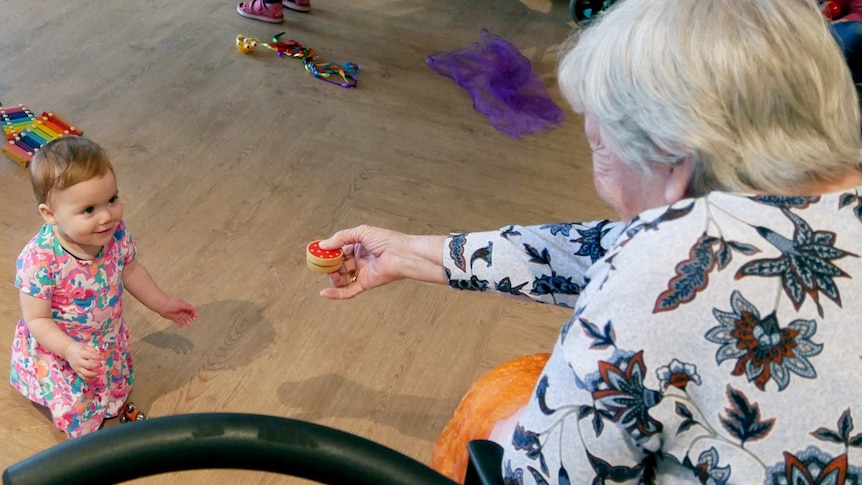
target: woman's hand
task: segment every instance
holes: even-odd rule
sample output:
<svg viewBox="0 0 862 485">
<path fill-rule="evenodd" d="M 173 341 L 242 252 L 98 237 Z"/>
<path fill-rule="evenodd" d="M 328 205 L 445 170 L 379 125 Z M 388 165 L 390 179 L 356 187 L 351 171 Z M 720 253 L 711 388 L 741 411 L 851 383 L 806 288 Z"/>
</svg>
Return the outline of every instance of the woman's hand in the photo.
<svg viewBox="0 0 862 485">
<path fill-rule="evenodd" d="M 192 305 L 182 299 L 173 297 L 169 297 L 166 301 L 163 308 L 159 313 L 162 317 L 174 321 L 179 327 L 186 327 L 190 326 L 192 322 L 198 318 L 198 313 Z"/>
<path fill-rule="evenodd" d="M 85 381 L 90 382 L 98 377 L 106 375 L 104 355 L 93 347 L 80 342 L 72 342 L 66 349 L 65 354 L 65 358 L 70 364 L 73 370 Z"/>
<path fill-rule="evenodd" d="M 364 291 L 401 279 L 412 279 L 425 282 L 441 284 L 447 283 L 442 261 L 445 236 L 417 236 L 365 225 L 339 231 L 319 243 L 322 249 L 343 249 L 345 262 L 337 272 L 329 274 L 332 287 L 321 290 L 320 295 L 332 299 L 349 299 Z"/>
</svg>

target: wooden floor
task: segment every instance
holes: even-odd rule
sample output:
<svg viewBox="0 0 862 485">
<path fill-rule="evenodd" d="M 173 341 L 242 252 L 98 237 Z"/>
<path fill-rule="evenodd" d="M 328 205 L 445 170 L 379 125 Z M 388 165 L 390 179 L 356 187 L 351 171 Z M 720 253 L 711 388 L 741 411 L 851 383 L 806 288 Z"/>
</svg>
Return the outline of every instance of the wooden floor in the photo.
<svg viewBox="0 0 862 485">
<path fill-rule="evenodd" d="M 427 463 L 435 438 L 469 385 L 484 371 L 517 355 L 550 350 L 568 311 L 412 282 L 398 282 L 343 303 L 317 296 L 328 280 L 305 269 L 304 245 L 342 228 L 366 222 L 416 234 L 495 229 L 510 223 L 530 224 L 612 217 L 612 211 L 595 199 L 588 151 L 580 116 L 570 113 L 562 127 L 518 140 L 492 128 L 487 117 L 474 111 L 469 93 L 425 65 L 428 54 L 462 48 L 478 41 L 483 27 L 506 38 L 528 57 L 558 103 L 565 106 L 555 83 L 555 55 L 572 28 L 565 0 L 315 0 L 310 15 L 285 11 L 285 24 L 273 25 L 238 17 L 233 3 L 222 0 L 124 2 L 47 0 L 40 2 L 4 2 L 0 19 L 0 102 L 6 106 L 23 104 L 35 111 L 53 111 L 72 121 L 106 149 L 116 168 L 127 226 L 138 241 L 139 257 L 165 289 L 197 305 L 201 317 L 192 328 L 181 330 L 131 300 L 126 301 L 137 373 L 133 400 L 152 416 L 219 411 L 260 413 L 302 419 L 359 434 Z M 0 344 L 0 363 L 7 362 L 14 326 L 20 314 L 14 285 L 15 257 L 41 225 L 25 169 L 0 157 Z M 42 413 L 8 386 L 0 388 L 0 469 L 65 440 Z M 245 56 L 233 47 L 237 33 L 266 40 L 279 32 L 316 50 L 319 61 L 354 62 L 362 66 L 358 89 L 345 89 L 316 80 L 294 59 L 280 58 L 264 48 Z M 143 483 L 297 483 L 305 481 L 256 472 L 204 470 L 144 479 Z"/>
</svg>

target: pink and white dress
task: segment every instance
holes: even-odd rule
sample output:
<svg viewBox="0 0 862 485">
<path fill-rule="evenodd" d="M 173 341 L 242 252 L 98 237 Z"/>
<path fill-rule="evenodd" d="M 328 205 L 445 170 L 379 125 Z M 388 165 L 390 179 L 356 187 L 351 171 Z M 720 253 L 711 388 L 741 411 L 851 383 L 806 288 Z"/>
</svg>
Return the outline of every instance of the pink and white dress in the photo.
<svg viewBox="0 0 862 485">
<path fill-rule="evenodd" d="M 106 375 L 89 382 L 84 381 L 72 368 L 70 364 L 37 342 L 30 332 L 23 318 L 18 321 L 12 346 L 11 361 L 11 385 L 32 401 L 48 408 L 57 427 L 73 438 L 98 430 L 105 419 L 118 415 L 133 385 L 133 370 L 128 331 L 123 315 L 123 268 L 134 260 L 136 253 L 135 243 L 121 221 L 112 239 L 94 260 L 80 260 L 66 251 L 55 236 L 52 226 L 46 224 L 23 249 L 17 261 L 15 286 L 21 291 L 36 298 L 50 300 L 54 321 L 65 333 L 77 341 L 86 343 L 104 352 Z"/>
</svg>

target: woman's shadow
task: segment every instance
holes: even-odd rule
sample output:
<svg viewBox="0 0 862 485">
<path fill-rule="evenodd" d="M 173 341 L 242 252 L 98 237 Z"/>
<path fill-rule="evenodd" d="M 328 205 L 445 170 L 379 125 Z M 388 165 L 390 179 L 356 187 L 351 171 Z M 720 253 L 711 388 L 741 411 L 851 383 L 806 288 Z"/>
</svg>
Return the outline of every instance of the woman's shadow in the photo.
<svg viewBox="0 0 862 485">
<path fill-rule="evenodd" d="M 432 442 L 451 417 L 457 401 L 428 396 L 418 396 L 377 390 L 334 373 L 329 373 L 299 380 L 283 382 L 278 388 L 277 392 L 280 403 L 291 408 L 299 408 L 289 417 L 314 422 L 320 422 L 331 416 L 342 418 L 361 419 L 370 421 L 378 425 L 396 429 L 402 434 Z"/>
<path fill-rule="evenodd" d="M 134 344 L 135 376 L 136 390 L 132 397 L 144 410 L 149 409 L 152 401 L 186 386 L 202 373 L 241 369 L 262 356 L 277 338 L 272 324 L 263 315 L 264 308 L 249 301 L 227 300 L 208 303 L 198 307 L 199 319 L 189 328 L 172 327 L 148 334 Z M 400 433 L 432 442 L 449 419 L 457 401 L 430 396 L 417 396 L 375 389 L 334 372 L 285 381 L 278 385 L 277 396 L 280 404 L 290 409 L 289 413 L 278 413 L 285 417 L 319 423 L 330 417 L 365 419 L 380 425 L 398 429 Z M 278 378 L 274 368 L 273 375 L 265 378 L 273 383 Z"/>
</svg>

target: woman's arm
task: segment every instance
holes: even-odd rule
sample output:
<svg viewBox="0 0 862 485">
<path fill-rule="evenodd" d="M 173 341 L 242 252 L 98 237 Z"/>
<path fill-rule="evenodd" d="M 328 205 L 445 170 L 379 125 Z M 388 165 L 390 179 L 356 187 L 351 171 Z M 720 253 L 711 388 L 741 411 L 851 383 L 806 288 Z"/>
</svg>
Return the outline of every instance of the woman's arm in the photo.
<svg viewBox="0 0 862 485">
<path fill-rule="evenodd" d="M 622 231 L 625 223 L 604 220 L 585 223 L 569 223 L 534 226 L 508 226 L 496 231 L 434 236 L 416 236 L 369 226 L 362 226 L 340 231 L 319 244 L 324 249 L 344 249 L 346 261 L 342 269 L 330 276 L 333 287 L 320 291 L 321 296 L 334 299 L 352 298 L 362 292 L 401 279 L 411 279 L 424 282 L 449 285 L 456 289 L 486 291 L 507 297 L 572 306 L 585 282 L 584 275 L 587 269 L 606 252 Z M 349 274 L 355 275 L 355 281 L 350 281 Z"/>
<path fill-rule="evenodd" d="M 586 282 L 585 274 L 588 268 L 605 254 L 622 231 L 624 223 L 604 220 L 584 223 L 564 223 L 528 226 L 507 226 L 496 231 L 452 235 L 447 241 L 447 252 L 444 258 L 451 286 L 456 289 L 489 292 L 506 297 L 572 307 Z"/>
</svg>

